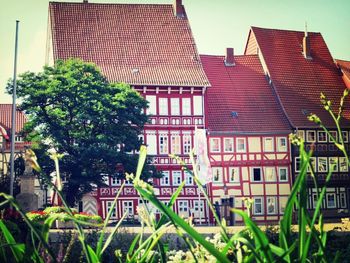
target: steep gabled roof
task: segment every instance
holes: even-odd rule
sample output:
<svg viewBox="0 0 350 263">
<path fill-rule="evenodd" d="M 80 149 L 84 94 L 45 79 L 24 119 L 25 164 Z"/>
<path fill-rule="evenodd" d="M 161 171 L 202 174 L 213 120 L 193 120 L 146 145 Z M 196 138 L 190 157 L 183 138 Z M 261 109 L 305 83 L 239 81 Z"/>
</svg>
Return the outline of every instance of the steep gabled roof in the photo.
<svg viewBox="0 0 350 263">
<path fill-rule="evenodd" d="M 6 131 L 8 135 L 10 135 L 12 124 L 12 104 L 0 104 L 0 126 L 2 126 Z M 23 112 L 17 109 L 16 114 L 16 133 L 18 133 L 22 131 L 24 127 L 24 125 L 27 120 L 27 119 Z"/>
<path fill-rule="evenodd" d="M 200 55 L 205 71 L 212 86 L 207 91 L 207 123 L 209 131 L 238 133 L 242 132 L 247 133 L 271 133 L 290 132 L 290 127 L 280 108 L 272 89 L 268 84 L 264 74 L 262 66 L 257 55 L 235 56 L 235 66 L 225 66 L 223 56 L 216 56 Z M 237 113 L 237 116 L 232 116 L 233 111 Z"/>
<path fill-rule="evenodd" d="M 54 60 L 73 57 L 96 63 L 109 80 L 115 82 L 123 82 L 134 85 L 199 86 L 210 86 L 201 65 L 187 17 L 177 18 L 174 14 L 173 5 L 126 4 L 64 3 L 52 2 L 49 5 L 49 14 L 51 29 Z"/>
<path fill-rule="evenodd" d="M 262 62 L 272 81 L 273 85 L 280 100 L 287 117 L 294 127 L 312 127 L 316 125 L 307 120 L 306 115 L 309 113 L 316 113 L 328 127 L 334 127 L 334 123 L 329 115 L 323 108 L 320 102 L 320 93 L 323 92 L 328 99 L 332 101 L 334 110 L 337 111 L 340 99 L 345 88 L 340 72 L 335 63 L 321 34 L 312 32 L 308 33 L 311 47 L 311 59 L 304 58 L 302 44 L 303 42 L 304 32 L 260 28 L 256 27 L 252 27 L 249 36 L 245 54 L 251 54 L 260 52 Z M 348 109 L 344 113 L 348 120 L 350 116 L 349 103 L 344 107 Z M 350 127 L 349 121 L 343 121 L 343 125 Z"/>
</svg>

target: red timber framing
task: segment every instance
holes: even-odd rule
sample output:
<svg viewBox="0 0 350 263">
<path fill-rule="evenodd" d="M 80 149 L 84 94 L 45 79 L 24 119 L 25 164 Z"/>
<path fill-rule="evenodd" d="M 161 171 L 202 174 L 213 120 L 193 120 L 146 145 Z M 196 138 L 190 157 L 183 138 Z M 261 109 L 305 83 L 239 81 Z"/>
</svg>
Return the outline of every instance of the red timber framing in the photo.
<svg viewBox="0 0 350 263">
<path fill-rule="evenodd" d="M 262 223 L 270 223 L 277 222 L 282 216 L 287 199 L 289 195 L 292 181 L 291 172 L 290 148 L 288 140 L 288 134 L 252 135 L 241 134 L 229 135 L 220 135 L 210 134 L 208 138 L 209 152 L 209 156 L 213 172 L 212 195 L 214 204 L 220 205 L 224 204 L 227 199 L 231 199 L 235 208 L 246 210 L 248 208 L 244 200 L 248 198 L 255 201 L 252 205 L 251 210 L 252 218 L 256 221 Z M 241 218 L 227 213 L 226 220 L 235 224 L 239 224 L 243 223 Z M 219 143 L 219 151 L 217 148 L 217 143 Z"/>
</svg>

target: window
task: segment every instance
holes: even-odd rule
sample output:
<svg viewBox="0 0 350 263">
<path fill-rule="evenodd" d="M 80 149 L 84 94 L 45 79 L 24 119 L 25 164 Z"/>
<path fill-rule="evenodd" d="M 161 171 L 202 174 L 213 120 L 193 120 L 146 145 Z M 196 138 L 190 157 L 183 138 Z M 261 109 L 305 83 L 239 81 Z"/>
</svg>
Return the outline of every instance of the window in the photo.
<svg viewBox="0 0 350 263">
<path fill-rule="evenodd" d="M 185 154 L 189 154 L 191 150 L 191 135 L 189 134 L 184 134 L 183 137 L 183 153 Z"/>
<path fill-rule="evenodd" d="M 159 115 L 168 115 L 168 98 L 159 98 Z"/>
<path fill-rule="evenodd" d="M 303 130 L 297 130 L 296 133 L 296 135 L 300 138 L 304 140 L 305 138 L 305 131 Z"/>
<path fill-rule="evenodd" d="M 331 131 L 329 132 L 331 137 L 333 137 L 333 139 L 337 142 L 338 142 L 338 138 L 337 134 L 338 136 L 337 131 Z M 330 140 L 331 142 L 331 139 Z"/>
<path fill-rule="evenodd" d="M 266 137 L 268 138 L 264 138 L 264 151 L 267 152 L 273 152 L 274 150 L 273 138 L 271 137 Z"/>
<path fill-rule="evenodd" d="M 282 214 L 284 213 L 288 198 L 289 197 L 283 197 L 285 196 L 279 198 L 279 209 L 281 214 Z"/>
<path fill-rule="evenodd" d="M 241 180 L 240 179 L 239 167 L 229 167 L 229 182 L 232 182 L 237 183 Z"/>
<path fill-rule="evenodd" d="M 186 200 L 182 200 L 184 201 L 178 201 L 178 209 L 179 213 L 188 213 L 188 201 Z"/>
<path fill-rule="evenodd" d="M 328 172 L 328 164 L 327 157 L 318 157 L 318 167 L 317 171 L 320 172 Z"/>
<path fill-rule="evenodd" d="M 326 196 L 327 208 L 336 208 L 336 197 L 335 193 L 327 193 Z"/>
<path fill-rule="evenodd" d="M 185 171 L 184 173 L 185 179 L 185 185 L 193 185 L 193 177 L 191 173 Z"/>
<path fill-rule="evenodd" d="M 343 192 L 341 192 L 340 195 L 340 206 L 341 208 L 345 208 L 347 207 L 346 200 L 346 194 Z"/>
<path fill-rule="evenodd" d="M 191 115 L 191 102 L 190 98 L 183 98 L 182 101 L 182 115 Z"/>
<path fill-rule="evenodd" d="M 327 133 L 324 131 L 318 131 L 318 142 L 327 142 Z"/>
<path fill-rule="evenodd" d="M 261 182 L 262 180 L 261 172 L 261 168 L 252 168 L 252 181 L 255 182 Z"/>
<path fill-rule="evenodd" d="M 151 115 L 156 115 L 156 107 L 157 109 L 156 102 L 156 96 L 152 95 L 146 95 L 146 100 L 147 100 L 149 104 L 148 103 L 148 108 L 146 110 L 146 114 Z"/>
<path fill-rule="evenodd" d="M 22 142 L 23 141 L 23 137 L 19 136 L 15 136 L 15 142 Z"/>
<path fill-rule="evenodd" d="M 162 186 L 166 186 L 170 184 L 169 175 L 169 171 L 162 171 L 163 176 L 162 177 L 160 180 L 160 185 Z"/>
<path fill-rule="evenodd" d="M 173 180 L 173 185 L 176 186 L 180 185 L 182 181 L 181 171 L 174 171 L 172 172 Z"/>
<path fill-rule="evenodd" d="M 287 150 L 287 138 L 285 137 L 278 137 L 277 139 L 277 143 L 278 151 L 281 152 L 286 152 Z"/>
<path fill-rule="evenodd" d="M 113 201 L 106 201 L 106 217 L 107 215 L 111 209 L 112 207 Z M 116 208 L 115 206 L 111 215 L 111 218 L 116 218 Z"/>
<path fill-rule="evenodd" d="M 220 152 L 220 138 L 210 138 L 210 151 L 213 152 Z"/>
<path fill-rule="evenodd" d="M 300 157 L 296 157 L 295 160 L 295 171 L 298 172 L 300 171 L 301 167 L 301 162 Z"/>
<path fill-rule="evenodd" d="M 154 134 L 146 134 L 147 144 L 147 150 L 149 155 L 156 155 L 157 153 L 157 142 L 156 135 Z"/>
<path fill-rule="evenodd" d="M 275 214 L 277 213 L 277 209 L 276 202 L 277 204 L 276 198 L 277 197 L 267 197 L 267 214 Z"/>
<path fill-rule="evenodd" d="M 199 115 L 203 115 L 202 97 L 202 96 L 193 96 L 194 113 L 192 114 L 197 116 Z"/>
<path fill-rule="evenodd" d="M 246 152 L 246 139 L 244 138 L 237 138 L 236 141 L 237 148 L 237 152 Z"/>
<path fill-rule="evenodd" d="M 279 173 L 279 181 L 288 181 L 288 168 L 284 167 L 281 167 L 278 169 Z"/>
<path fill-rule="evenodd" d="M 312 194 L 313 208 L 317 208 L 316 207 L 318 201 L 318 197 L 317 193 L 314 193 Z"/>
<path fill-rule="evenodd" d="M 121 185 L 121 179 L 115 178 L 116 177 L 111 177 L 111 186 Z"/>
<path fill-rule="evenodd" d="M 194 200 L 193 203 L 193 208 L 194 212 L 199 212 L 199 210 L 202 214 L 204 211 L 204 202 L 202 199 L 199 203 L 199 200 Z"/>
<path fill-rule="evenodd" d="M 344 143 L 345 143 L 349 142 L 348 133 L 347 131 L 342 131 L 342 135 Z"/>
<path fill-rule="evenodd" d="M 315 131 L 307 131 L 307 135 L 306 140 L 308 142 L 314 142 L 316 141 L 316 137 L 315 133 L 316 135 Z"/>
<path fill-rule="evenodd" d="M 338 172 L 338 158 L 336 157 L 329 157 L 329 166 L 331 170 L 331 168 L 334 164 L 334 168 L 333 170 L 334 172 Z"/>
<path fill-rule="evenodd" d="M 347 161 L 345 157 L 339 157 L 339 171 L 342 172 L 348 172 L 349 169 Z"/>
<path fill-rule="evenodd" d="M 179 102 L 179 98 L 171 98 L 171 114 L 174 115 L 180 115 L 180 109 Z"/>
<path fill-rule="evenodd" d="M 276 180 L 275 167 L 266 167 L 264 168 L 265 172 L 265 181 L 271 182 L 275 182 Z"/>
<path fill-rule="evenodd" d="M 127 214 L 127 217 L 132 217 L 134 216 L 134 212 L 133 201 L 123 201 L 123 212 Z"/>
<path fill-rule="evenodd" d="M 213 181 L 213 183 L 223 183 L 223 171 L 222 167 L 212 167 Z"/>
<path fill-rule="evenodd" d="M 233 138 L 224 138 L 224 152 L 233 152 Z"/>
<path fill-rule="evenodd" d="M 172 135 L 171 136 L 171 153 L 174 154 L 180 154 L 181 152 L 180 144 L 181 146 L 180 139 L 180 135 L 174 134 Z"/>
<path fill-rule="evenodd" d="M 262 215 L 263 213 L 263 199 L 260 197 L 256 197 L 252 200 L 254 200 L 253 207 L 253 214 L 256 215 Z"/>
<path fill-rule="evenodd" d="M 159 137 L 159 153 L 162 154 L 168 154 L 168 135 L 166 134 L 160 134 Z"/>
<path fill-rule="evenodd" d="M 309 164 L 307 169 L 309 173 L 310 171 L 311 173 L 311 167 L 313 172 L 314 172 L 318 171 L 316 169 L 316 157 L 310 157 L 310 159 Z"/>
</svg>

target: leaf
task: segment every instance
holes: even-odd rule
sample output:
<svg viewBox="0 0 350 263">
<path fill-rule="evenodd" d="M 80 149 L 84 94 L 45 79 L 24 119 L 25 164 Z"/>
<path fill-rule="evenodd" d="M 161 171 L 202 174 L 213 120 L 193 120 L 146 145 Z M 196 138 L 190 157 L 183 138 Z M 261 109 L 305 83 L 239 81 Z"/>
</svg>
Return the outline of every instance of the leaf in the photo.
<svg viewBox="0 0 350 263">
<path fill-rule="evenodd" d="M 14 238 L 4 223 L 2 219 L 0 221 L 0 228 L 6 241 L 10 248 L 17 263 L 18 262 L 22 262 L 25 249 L 25 245 L 23 244 L 17 244 Z"/>
<path fill-rule="evenodd" d="M 100 262 L 96 254 L 93 249 L 92 249 L 90 245 L 87 245 L 87 250 L 92 263 L 96 263 Z"/>
</svg>

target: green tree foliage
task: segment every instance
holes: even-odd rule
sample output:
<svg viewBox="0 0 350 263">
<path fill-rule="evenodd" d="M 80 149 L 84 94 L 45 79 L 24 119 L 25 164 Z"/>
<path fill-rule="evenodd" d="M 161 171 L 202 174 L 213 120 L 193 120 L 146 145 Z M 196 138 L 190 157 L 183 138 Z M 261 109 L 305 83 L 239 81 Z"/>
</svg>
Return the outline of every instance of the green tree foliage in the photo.
<svg viewBox="0 0 350 263">
<path fill-rule="evenodd" d="M 54 67 L 44 67 L 44 71 L 39 73 L 27 72 L 21 75 L 17 82 L 17 94 L 21 101 L 20 107 L 30 117 L 26 127 L 28 134 L 27 138 L 38 145 L 36 152 L 41 160 L 48 147 L 53 147 L 66 155 L 61 162 L 61 171 L 68 181 L 64 190 L 68 203 L 72 205 L 80 198 L 82 194 L 91 191 L 93 185 L 103 185 L 103 173 L 115 176 L 121 176 L 119 169 L 123 166 L 125 172 L 135 172 L 138 156 L 127 153 L 139 148 L 141 143 L 138 137 L 148 117 L 143 113 L 143 109 L 147 107 L 147 102 L 135 91 L 129 85 L 109 83 L 94 64 L 75 59 L 70 59 L 65 61 L 57 61 Z M 156 176 L 154 168 L 148 167 L 144 173 L 144 177 Z M 49 172 L 55 171 L 48 161 L 48 166 L 43 165 Z M 10 81 L 6 89 L 11 93 L 13 88 Z"/>
</svg>

